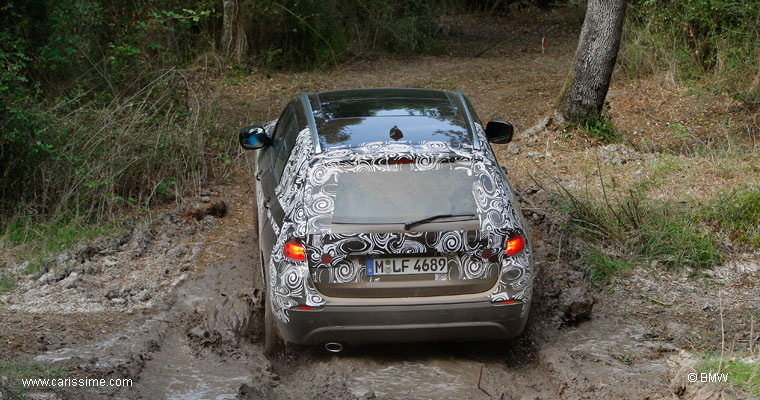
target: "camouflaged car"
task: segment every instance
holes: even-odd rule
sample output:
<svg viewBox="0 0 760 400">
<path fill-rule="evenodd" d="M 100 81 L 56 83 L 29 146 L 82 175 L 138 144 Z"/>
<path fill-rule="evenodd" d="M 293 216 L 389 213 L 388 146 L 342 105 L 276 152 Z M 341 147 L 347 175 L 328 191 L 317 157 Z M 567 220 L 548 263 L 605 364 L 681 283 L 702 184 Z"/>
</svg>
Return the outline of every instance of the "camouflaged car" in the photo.
<svg viewBox="0 0 760 400">
<path fill-rule="evenodd" d="M 255 179 L 262 278 L 265 283 L 265 350 L 270 353 L 283 341 L 301 344 L 324 344 L 328 350 L 337 352 L 347 345 L 380 342 L 437 341 L 463 341 L 510 338 L 522 333 L 529 313 L 533 276 L 531 246 L 520 207 L 505 171 L 498 165 L 490 143 L 508 143 L 512 137 L 512 124 L 492 120 L 484 129 L 469 101 L 458 89 L 452 92 L 422 89 L 357 89 L 300 95 L 287 105 L 277 121 L 242 129 L 238 137 L 244 149 L 257 149 Z"/>
</svg>

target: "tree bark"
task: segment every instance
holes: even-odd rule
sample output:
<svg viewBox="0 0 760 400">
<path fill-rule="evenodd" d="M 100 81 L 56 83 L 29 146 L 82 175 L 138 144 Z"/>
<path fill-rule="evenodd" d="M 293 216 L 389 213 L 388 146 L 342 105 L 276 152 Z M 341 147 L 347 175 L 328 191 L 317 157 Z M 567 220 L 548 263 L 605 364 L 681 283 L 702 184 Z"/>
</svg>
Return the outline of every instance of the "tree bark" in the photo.
<svg viewBox="0 0 760 400">
<path fill-rule="evenodd" d="M 572 67 L 567 79 L 561 91 L 557 108 L 559 112 L 565 119 L 574 120 L 587 115 L 601 113 L 608 90 L 619 47 L 626 7 L 626 0 L 589 0 L 586 13 Z"/>
<path fill-rule="evenodd" d="M 237 0 L 223 0 L 223 22 L 221 42 L 221 50 L 228 58 L 233 47 L 237 17 Z"/>
<path fill-rule="evenodd" d="M 239 8 L 239 0 L 223 0 L 223 22 L 221 42 L 221 50 L 226 59 L 230 60 L 234 57 L 238 64 L 242 64 L 247 56 L 248 45 L 244 27 L 242 23 Z"/>
</svg>

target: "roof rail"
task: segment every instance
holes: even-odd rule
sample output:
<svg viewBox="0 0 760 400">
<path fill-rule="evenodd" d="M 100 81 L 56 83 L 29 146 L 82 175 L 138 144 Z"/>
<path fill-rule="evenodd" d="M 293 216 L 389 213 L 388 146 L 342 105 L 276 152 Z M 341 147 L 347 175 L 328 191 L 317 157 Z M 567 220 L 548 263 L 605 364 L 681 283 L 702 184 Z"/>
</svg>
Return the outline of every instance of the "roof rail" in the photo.
<svg viewBox="0 0 760 400">
<path fill-rule="evenodd" d="M 311 106 L 310 101 L 306 92 L 302 91 L 298 97 L 301 102 L 303 106 L 305 115 L 307 120 L 308 127 L 310 131 L 314 144 L 315 152 L 320 153 L 322 152 L 321 145 L 319 139 L 315 120 L 313 111 Z"/>
<path fill-rule="evenodd" d="M 477 150 L 481 149 L 479 138 L 477 134 L 472 116 L 469 110 L 464 94 L 456 87 L 453 92 L 458 95 L 464 109 L 468 126 L 472 135 L 473 148 Z"/>
</svg>

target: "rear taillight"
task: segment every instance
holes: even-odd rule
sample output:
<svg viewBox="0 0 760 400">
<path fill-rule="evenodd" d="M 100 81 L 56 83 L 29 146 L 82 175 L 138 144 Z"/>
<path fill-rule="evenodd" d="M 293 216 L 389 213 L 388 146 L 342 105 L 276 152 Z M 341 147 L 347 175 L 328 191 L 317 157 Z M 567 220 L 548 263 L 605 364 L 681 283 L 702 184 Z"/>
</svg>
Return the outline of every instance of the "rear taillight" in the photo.
<svg viewBox="0 0 760 400">
<path fill-rule="evenodd" d="M 509 238 L 506 245 L 506 255 L 509 256 L 521 252 L 524 248 L 525 242 L 524 244 L 524 239 L 520 234 L 513 233 Z"/>
<path fill-rule="evenodd" d="M 300 261 L 305 261 L 305 249 L 302 243 L 298 240 L 292 240 L 285 243 L 283 252 L 285 257 L 293 260 Z"/>
</svg>

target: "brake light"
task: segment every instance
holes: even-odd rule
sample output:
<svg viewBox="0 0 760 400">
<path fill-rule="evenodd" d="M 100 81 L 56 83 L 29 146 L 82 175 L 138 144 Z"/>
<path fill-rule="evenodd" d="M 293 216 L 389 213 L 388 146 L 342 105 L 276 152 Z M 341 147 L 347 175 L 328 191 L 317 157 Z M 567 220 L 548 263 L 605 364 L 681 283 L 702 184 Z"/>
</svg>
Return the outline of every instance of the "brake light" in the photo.
<svg viewBox="0 0 760 400">
<path fill-rule="evenodd" d="M 305 250 L 303 245 L 300 241 L 296 240 L 292 240 L 287 242 L 286 243 L 283 252 L 285 257 L 293 260 L 300 261 L 305 261 Z"/>
<path fill-rule="evenodd" d="M 512 234 L 509 238 L 506 245 L 506 255 L 509 256 L 521 252 L 524 248 L 524 239 L 521 235 L 517 234 Z"/>
<path fill-rule="evenodd" d="M 390 165 L 399 164 L 413 164 L 414 162 L 414 160 L 413 159 L 405 158 L 399 158 L 395 159 L 390 159 L 389 162 Z"/>
</svg>

